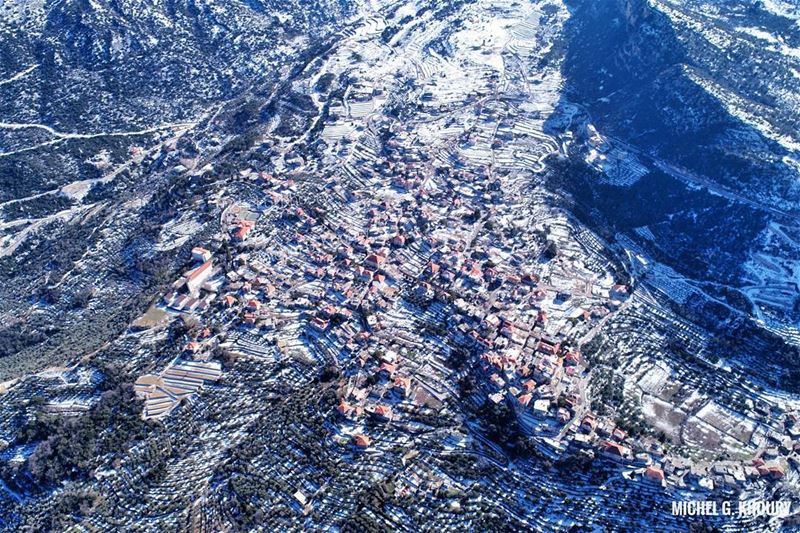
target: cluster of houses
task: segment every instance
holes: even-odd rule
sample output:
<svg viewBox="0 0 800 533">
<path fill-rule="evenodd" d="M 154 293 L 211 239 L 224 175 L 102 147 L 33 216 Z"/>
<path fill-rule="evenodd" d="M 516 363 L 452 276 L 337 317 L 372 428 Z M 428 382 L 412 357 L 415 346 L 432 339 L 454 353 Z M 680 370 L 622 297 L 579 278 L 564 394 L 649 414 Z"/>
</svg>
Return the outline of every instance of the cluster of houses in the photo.
<svg viewBox="0 0 800 533">
<path fill-rule="evenodd" d="M 360 179 L 382 181 L 391 175 L 391 193 L 375 195 L 343 190 L 334 178 L 326 185 L 332 194 L 357 207 L 359 216 L 345 217 L 334 211 L 324 195 L 314 196 L 292 178 L 248 171 L 247 178 L 267 197 L 261 208 L 235 203 L 223 214 L 223 239 L 229 242 L 228 260 L 200 246 L 192 250 L 193 265 L 175 283 L 162 302 L 170 311 L 193 314 L 205 322 L 224 316 L 234 318 L 234 328 L 270 340 L 284 357 L 299 342 L 320 365 L 333 364 L 343 370 L 338 396 L 339 429 L 355 449 L 368 449 L 375 444 L 368 426 L 376 424 L 408 424 L 408 412 L 442 412 L 452 390 L 437 385 L 452 379 L 453 370 L 443 364 L 425 363 L 413 354 L 426 349 L 443 361 L 453 349 L 468 353 L 470 372 L 479 382 L 471 401 L 508 405 L 541 452 L 556 459 L 573 453 L 606 458 L 649 484 L 688 483 L 707 488 L 719 474 L 723 482 L 757 477 L 772 481 L 784 474 L 783 462 L 764 458 L 726 472 L 712 464 L 706 476 L 678 467 L 654 439 L 644 443 L 631 437 L 609 417 L 592 413 L 589 394 L 590 367 L 580 352 L 581 341 L 609 315 L 631 301 L 630 288 L 616 281 L 601 268 L 587 264 L 566 226 L 515 230 L 531 213 L 518 213 L 511 205 L 519 199 L 499 188 L 487 170 L 471 172 L 432 165 L 405 153 L 398 142 L 389 142 L 383 163 L 364 164 Z M 145 418 L 167 417 L 181 401 L 221 376 L 220 364 L 208 358 L 220 340 L 204 330 L 188 341 L 183 355 L 159 375 L 141 376 L 136 391 L 146 399 Z M 416 329 L 439 313 L 441 327 L 435 333 Z M 427 341 L 431 336 L 446 340 L 446 346 Z M 259 217 L 270 218 L 271 224 L 257 225 Z M 295 331 L 294 339 L 281 333 Z"/>
<path fill-rule="evenodd" d="M 700 460 L 681 454 L 654 436 L 632 431 L 616 408 L 595 412 L 596 356 L 585 346 L 600 331 L 620 343 L 615 315 L 647 305 L 601 252 L 606 245 L 552 205 L 555 193 L 536 183 L 545 158 L 564 148 L 543 127 L 563 93 L 560 81 L 526 74 L 534 46 L 549 47 L 548 39 L 533 35 L 541 6 L 512 4 L 497 8 L 506 23 L 485 25 L 482 39 L 467 37 L 481 68 L 461 57 L 458 68 L 425 74 L 459 56 L 458 44 L 425 21 L 435 10 L 406 17 L 408 5 L 393 10 L 412 25 L 391 44 L 335 49 L 320 64 L 350 85 L 342 98 L 331 98 L 320 136 L 268 138 L 214 200 L 221 211 L 219 233 L 186 254 L 186 268 L 159 301 L 157 312 L 184 322 L 178 341 L 153 369 L 151 346 L 162 330 L 126 335 L 121 342 L 140 345 L 142 373 L 133 388 L 144 403 L 142 418 L 177 424 L 193 444 L 141 442 L 94 475 L 100 493 L 112 494 L 141 527 L 190 527 L 201 532 L 243 528 L 240 519 L 251 518 L 269 531 L 296 529 L 301 512 L 306 529 L 360 529 L 359 518 L 393 530 L 433 524 L 448 530 L 511 527 L 534 530 L 568 529 L 572 525 L 601 530 L 620 529 L 613 515 L 631 516 L 630 508 L 663 496 L 707 499 L 709 492 L 732 491 L 754 483 L 757 490 L 796 475 L 800 465 L 800 414 L 786 412 L 753 457 Z M 506 450 L 490 439 L 486 413 L 510 413 L 524 440 L 557 465 L 575 458 L 596 460 L 620 473 L 599 491 L 591 471 L 561 473 L 539 460 L 505 470 Z M 603 172 L 609 184 L 630 184 L 640 177 L 641 168 L 589 127 L 590 164 Z M 43 405 L 51 414 L 72 415 L 88 410 L 94 389 L 91 379 L 74 385 L 66 374 L 46 385 L 61 392 Z M 417 88 L 403 75 L 369 78 L 369 69 L 358 69 L 372 56 L 420 69 Z M 421 51 L 448 50 L 430 63 L 409 61 L 402 37 Z M 162 446 L 173 452 L 163 472 L 146 468 Z M 11 411 L 0 412 L 0 459 L 10 425 Z M 642 508 L 643 521 L 624 524 L 630 529 L 661 529 Z M 89 514 L 87 528 L 112 529 L 99 513 Z M 176 171 L 203 174 L 194 161 L 182 160 Z M 35 390 L 18 388 L 10 392 L 17 402 L 27 401 Z M 190 429 L 174 416 L 183 408 L 193 409 Z M 456 10 L 460 27 L 475 27 L 475 20 Z M 17 446 L 4 453 L 22 459 L 26 449 Z M 291 87 L 300 93 L 312 85 L 305 78 Z M 357 35 L 385 34 L 380 24 Z M 497 58 L 502 75 L 484 61 Z M 381 103 L 390 101 L 392 112 L 380 113 Z M 491 522 L 504 514 L 520 521 Z M 454 70 L 467 75 L 452 84 Z M 315 90 L 313 102 L 327 97 Z"/>
<path fill-rule="evenodd" d="M 202 323 L 226 321 L 226 331 L 215 338 L 193 337 L 177 365 L 204 365 L 205 373 L 178 387 L 162 375 L 142 376 L 136 390 L 147 398 L 145 417 L 167 416 L 182 398 L 196 393 L 202 384 L 219 379 L 210 359 L 212 344 L 252 358 L 282 357 L 338 370 L 336 420 L 332 427 L 338 440 L 359 451 L 377 450 L 381 426 L 414 428 L 414 418 L 423 413 L 443 414 L 466 373 L 476 382 L 465 399 L 471 405 L 504 405 L 511 409 L 525 433 L 543 454 L 554 459 L 575 455 L 599 457 L 619 466 L 624 475 L 652 484 L 706 488 L 749 479 L 777 480 L 786 472 L 785 454 L 772 457 L 762 452 L 751 464 L 715 462 L 705 466 L 670 456 L 656 439 L 631 436 L 612 414 L 597 414 L 591 408 L 591 367 L 580 350 L 610 315 L 635 302 L 631 287 L 615 278 L 609 264 L 596 251 L 602 247 L 588 232 L 576 233 L 572 222 L 542 202 L 533 201 L 526 175 L 499 174 L 491 164 L 468 163 L 455 149 L 434 156 L 418 142 L 413 127 L 376 114 L 370 127 L 383 133 L 379 144 L 354 152 L 337 171 L 307 180 L 292 151 L 270 172 L 247 168 L 239 174 L 253 193 L 249 202 L 236 197 L 222 214 L 221 231 L 225 254 L 198 247 L 191 251 L 194 264 L 175 283 L 162 304 L 174 312 L 194 314 Z M 459 148 L 468 151 L 487 140 L 477 126 Z M 494 135 L 491 147 L 499 149 L 516 134 Z M 498 118 L 488 106 L 475 112 L 478 119 Z M 598 135 L 590 138 L 600 154 L 608 152 Z M 455 352 L 465 354 L 460 365 L 447 364 Z M 239 332 L 258 340 L 243 345 Z"/>
</svg>

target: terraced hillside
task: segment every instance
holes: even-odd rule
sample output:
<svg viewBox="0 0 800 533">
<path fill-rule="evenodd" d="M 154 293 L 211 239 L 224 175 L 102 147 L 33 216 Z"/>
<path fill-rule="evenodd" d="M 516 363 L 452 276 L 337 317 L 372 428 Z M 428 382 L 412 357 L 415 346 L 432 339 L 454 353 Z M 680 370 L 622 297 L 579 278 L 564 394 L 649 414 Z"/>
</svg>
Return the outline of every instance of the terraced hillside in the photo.
<svg viewBox="0 0 800 533">
<path fill-rule="evenodd" d="M 751 4 L 628 0 L 523 2 L 511 0 L 288 3 L 238 2 L 63 2 L 4 5 L 2 101 L 20 104 L 0 111 L 2 144 L 8 186 L 0 207 L 0 529 L 64 531 L 578 531 L 779 531 L 797 521 L 800 432 L 797 215 L 796 62 L 797 14 L 777 0 Z M 672 501 L 785 501 L 776 513 L 688 517 L 674 514 Z"/>
</svg>

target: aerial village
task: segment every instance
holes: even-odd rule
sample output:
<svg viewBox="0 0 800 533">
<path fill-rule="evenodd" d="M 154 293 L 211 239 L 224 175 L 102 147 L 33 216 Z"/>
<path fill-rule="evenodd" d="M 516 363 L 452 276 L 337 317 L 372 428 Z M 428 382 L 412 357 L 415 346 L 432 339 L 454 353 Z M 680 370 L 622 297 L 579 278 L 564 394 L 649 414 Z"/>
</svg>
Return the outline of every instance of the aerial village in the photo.
<svg viewBox="0 0 800 533">
<path fill-rule="evenodd" d="M 611 411 L 595 398 L 623 393 L 620 382 L 600 379 L 583 349 L 602 331 L 630 344 L 630 363 L 641 368 L 643 392 L 657 370 L 662 387 L 694 382 L 691 371 L 655 369 L 645 352 L 658 337 L 633 339 L 623 331 L 629 321 L 662 322 L 685 346 L 699 348 L 702 335 L 674 317 L 654 314 L 653 295 L 599 251 L 604 247 L 596 237 L 548 205 L 531 174 L 519 172 L 562 148 L 543 132 L 541 107 L 552 107 L 558 81 L 543 75 L 536 91 L 524 98 L 538 100 L 538 108 L 500 106 L 485 97 L 480 87 L 466 86 L 468 107 L 451 112 L 453 86 L 433 77 L 419 90 L 421 123 L 399 122 L 378 112 L 392 88 L 364 75 L 321 132 L 328 148 L 323 161 L 344 160 L 335 172 L 308 174 L 315 162 L 302 160 L 294 150 L 273 146 L 280 155 L 267 170 L 251 166 L 239 169 L 239 195 L 220 199 L 220 235 L 212 241 L 198 244 L 191 252 L 192 265 L 158 304 L 172 315 L 189 316 L 200 324 L 186 340 L 183 353 L 158 373 L 140 376 L 135 387 L 145 402 L 143 418 L 166 418 L 185 401 L 193 402 L 224 376 L 221 356 L 264 361 L 286 361 L 300 369 L 336 369 L 338 404 L 335 424 L 328 426 L 333 443 L 360 454 L 388 447 L 376 425 L 420 432 L 419 419 L 461 417 L 452 410 L 456 399 L 478 414 L 494 405 L 509 410 L 536 453 L 556 463 L 571 458 L 598 459 L 617 469 L 622 477 L 649 490 L 684 491 L 695 494 L 768 486 L 786 476 L 796 476 L 800 465 L 800 425 L 797 413 L 789 411 L 756 427 L 710 401 L 693 422 L 699 448 L 727 450 L 726 433 L 740 438 L 725 456 L 686 457 L 667 428 L 660 434 L 637 431 L 628 402 Z M 448 124 L 460 119 L 469 126 L 442 138 L 426 124 L 433 120 Z M 608 179 L 635 180 L 636 164 L 629 161 L 624 171 L 617 164 Z M 597 153 L 609 153 L 609 144 L 590 126 L 590 144 Z M 522 26 L 511 43 L 521 54 L 532 29 Z M 401 481 L 404 491 L 418 491 L 422 481 L 416 474 Z M 494 81 L 489 68 L 471 76 L 491 86 Z M 337 68 L 349 47 L 329 59 L 330 68 Z M 371 42 L 359 50 L 368 68 Z M 312 504 L 302 490 L 297 499 L 303 508 Z M 369 121 L 369 130 L 360 130 L 361 120 Z M 466 423 L 481 425 L 480 415 Z"/>
<path fill-rule="evenodd" d="M 800 411 L 785 399 L 749 389 L 720 369 L 715 397 L 689 358 L 669 368 L 652 356 L 671 341 L 702 360 L 706 333 L 664 310 L 663 299 L 682 290 L 678 279 L 660 292 L 639 283 L 649 264 L 631 242 L 628 268 L 604 252 L 610 246 L 569 216 L 543 184 L 546 159 L 567 151 L 570 134 L 555 138 L 544 121 L 569 123 L 577 112 L 567 105 L 555 112 L 563 82 L 555 66 L 530 74 L 523 65 L 544 51 L 548 29 L 538 8 L 495 2 L 508 22 L 502 26 L 476 15 L 469 29 L 448 36 L 452 57 L 446 60 L 427 45 L 441 38 L 442 20 L 387 35 L 385 28 L 406 16 L 400 9 L 393 22 L 370 17 L 325 59 L 312 79 L 297 80 L 292 88 L 319 103 L 329 97 L 313 89 L 325 73 L 357 80 L 331 102 L 314 149 L 296 150 L 299 139 L 264 136 L 256 148 L 272 155 L 268 163 L 242 163 L 224 192 L 207 199 L 206 207 L 219 213 L 219 226 L 210 238 L 193 243 L 182 273 L 143 318 L 129 336 L 140 341 L 171 320 L 186 323 L 177 354 L 140 374 L 134 385 L 146 420 L 167 424 L 178 417 L 202 445 L 192 459 L 182 457 L 153 497 L 168 509 L 176 492 L 195 483 L 204 501 L 224 489 L 208 484 L 224 455 L 264 414 L 259 408 L 279 395 L 261 390 L 274 380 L 299 403 L 316 404 L 310 383 L 329 385 L 336 397 L 330 413 L 306 412 L 321 451 L 308 452 L 273 428 L 280 463 L 250 450 L 264 448 L 267 437 L 249 447 L 247 463 L 270 481 L 270 498 L 307 517 L 309 528 L 357 509 L 352 494 L 381 477 L 391 478 L 392 494 L 419 498 L 468 494 L 470 487 L 452 471 L 466 455 L 487 465 L 510 465 L 505 445 L 518 440 L 543 464 L 564 467 L 564 477 L 592 475 L 568 466 L 592 462 L 614 473 L 600 494 L 557 483 L 529 468 L 507 468 L 481 499 L 510 508 L 522 501 L 528 527 L 543 528 L 555 506 L 567 522 L 586 523 L 586 512 L 604 521 L 634 488 L 649 499 L 667 493 L 697 500 L 709 494 L 761 491 L 798 476 L 800 465 Z M 590 127 L 592 161 L 614 181 L 632 181 L 640 169 Z M 99 480 L 115 493 L 137 495 L 135 456 L 147 451 L 136 449 L 125 467 Z M 305 466 L 315 453 L 334 461 L 348 479 L 307 480 Z M 452 497 L 445 510 L 456 527 L 458 512 L 479 515 L 475 501 Z M 412 505 L 417 521 L 433 517 L 434 506 Z M 397 506 L 384 511 L 399 525 L 407 518 Z M 174 171 L 201 174 L 208 169 L 182 163 Z M 225 524 L 222 511 L 211 509 L 205 521 Z M 399 102 L 405 106 L 403 121 L 387 108 Z M 583 499 L 579 506 L 561 504 L 566 496 Z M 53 409 L 73 409 L 67 398 Z M 401 52 L 386 56 L 387 42 Z M 229 503 L 233 491 L 215 495 Z M 408 90 L 409 70 L 418 84 Z M 644 429 L 656 420 L 658 432 Z M 738 412 L 725 406 L 740 402 Z"/>
<path fill-rule="evenodd" d="M 572 456 L 602 458 L 629 478 L 651 486 L 700 491 L 739 487 L 750 481 L 770 483 L 796 471 L 799 430 L 793 413 L 784 418 L 785 434 L 770 433 L 755 457 L 745 460 L 694 461 L 668 454 L 663 439 L 631 437 L 615 416 L 593 411 L 592 368 L 580 349 L 615 313 L 644 305 L 632 295 L 633 288 L 610 274 L 610 264 L 595 253 L 597 239 L 588 233 L 574 234 L 566 221 L 553 214 L 543 219 L 530 218 L 535 209 L 522 192 L 504 186 L 485 169 L 470 171 L 439 166 L 397 142 L 387 144 L 385 162 L 361 159 L 359 181 L 378 193 L 350 192 L 335 178 L 322 185 L 325 193 L 309 201 L 298 176 L 245 169 L 240 175 L 248 188 L 264 192 L 264 206 L 232 202 L 222 211 L 220 239 L 192 250 L 192 265 L 158 304 L 172 315 L 190 316 L 201 324 L 186 341 L 182 354 L 157 374 L 145 374 L 136 381 L 136 392 L 145 400 L 144 419 L 167 418 L 184 400 L 193 401 L 223 376 L 219 353 L 260 361 L 287 360 L 314 368 L 335 367 L 340 371 L 336 425 L 331 427 L 332 438 L 345 448 L 367 451 L 375 446 L 371 425 L 382 423 L 415 431 L 414 416 L 446 417 L 455 397 L 477 408 L 487 404 L 508 406 L 541 455 L 555 461 Z M 467 376 L 472 385 L 466 390 L 460 385 Z M 452 366 L 455 353 L 463 360 Z"/>
</svg>

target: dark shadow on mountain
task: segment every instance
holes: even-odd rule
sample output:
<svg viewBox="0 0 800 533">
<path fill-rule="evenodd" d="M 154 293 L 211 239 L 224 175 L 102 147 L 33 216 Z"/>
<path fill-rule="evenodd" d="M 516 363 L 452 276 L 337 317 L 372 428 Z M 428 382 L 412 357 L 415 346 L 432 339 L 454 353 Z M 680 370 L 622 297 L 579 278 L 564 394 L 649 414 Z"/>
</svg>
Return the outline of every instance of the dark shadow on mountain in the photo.
<svg viewBox="0 0 800 533">
<path fill-rule="evenodd" d="M 690 186 L 650 165 L 651 172 L 629 188 L 601 184 L 594 169 L 586 168 L 582 179 L 575 179 L 573 167 L 566 183 L 578 202 L 587 205 L 595 217 L 617 231 L 627 232 L 646 225 L 656 238 L 646 246 L 655 249 L 657 256 L 679 272 L 697 279 L 736 285 L 741 275 L 741 268 L 755 239 L 773 216 L 757 205 L 762 201 L 755 197 L 750 204 L 735 200 L 736 196 L 749 199 L 752 191 L 785 182 L 794 172 L 781 161 L 787 151 L 726 111 L 721 104 L 683 73 L 683 66 L 691 62 L 666 17 L 640 0 L 606 0 L 594 2 L 572 0 L 568 3 L 573 14 L 566 25 L 563 70 L 567 85 L 563 106 L 577 102 L 602 134 L 632 146 L 643 163 L 651 163 L 651 156 L 715 187 L 714 193 L 701 186 Z M 736 151 L 734 142 L 746 140 L 761 155 Z M 558 130 L 559 109 L 545 125 Z M 720 195 L 718 191 L 731 191 L 731 197 Z M 768 196 L 762 204 L 770 208 Z M 579 137 L 587 132 L 575 131 Z"/>
<path fill-rule="evenodd" d="M 598 2 L 571 0 L 572 15 L 566 30 L 571 40 L 565 51 L 564 74 L 569 83 L 568 98 L 585 106 L 595 124 L 604 134 L 615 136 L 665 160 L 733 191 L 748 194 L 758 193 L 793 202 L 796 214 L 800 200 L 789 188 L 791 177 L 797 175 L 780 160 L 789 153 L 782 147 L 739 119 L 730 115 L 715 97 L 694 82 L 687 73 L 692 69 L 700 69 L 675 34 L 668 16 L 648 6 L 643 0 L 605 0 Z"/>
<path fill-rule="evenodd" d="M 650 172 L 628 187 L 606 184 L 600 173 L 585 162 L 585 142 L 566 157 L 553 162 L 552 185 L 566 190 L 576 203 L 568 207 L 586 224 L 613 243 L 617 234 L 624 234 L 661 263 L 717 292 L 713 297 L 728 305 L 717 305 L 705 299 L 697 304 L 699 308 L 681 311 L 712 330 L 737 319 L 733 308 L 750 314 L 749 302 L 737 289 L 743 282 L 743 265 L 760 245 L 758 237 L 772 220 L 791 224 L 800 207 L 800 200 L 789 197 L 791 179 L 796 179 L 795 172 L 781 160 L 788 151 L 727 111 L 718 100 L 686 75 L 693 62 L 667 17 L 643 0 L 568 0 L 571 16 L 564 29 L 565 41 L 553 54 L 563 54 L 562 74 L 567 82 L 562 101 L 545 126 L 555 132 L 570 128 L 579 140 L 586 140 L 589 134 L 573 120 L 566 124 L 562 117 L 572 105 L 615 145 L 635 154 Z M 788 367 L 794 350 L 769 333 L 757 333 L 767 345 L 779 348 L 777 358 Z M 656 160 L 670 167 L 669 174 L 655 166 Z M 777 210 L 777 199 L 787 201 Z"/>
</svg>

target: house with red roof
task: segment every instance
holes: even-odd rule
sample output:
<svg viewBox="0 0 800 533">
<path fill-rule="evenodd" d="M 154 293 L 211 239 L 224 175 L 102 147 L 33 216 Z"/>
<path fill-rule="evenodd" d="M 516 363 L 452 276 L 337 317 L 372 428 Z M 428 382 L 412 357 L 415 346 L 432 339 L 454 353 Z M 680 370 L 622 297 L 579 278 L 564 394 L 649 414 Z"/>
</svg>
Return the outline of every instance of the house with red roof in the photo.
<svg viewBox="0 0 800 533">
<path fill-rule="evenodd" d="M 364 448 L 368 447 L 371 443 L 371 439 L 367 436 L 362 434 L 356 434 L 353 439 L 356 446 L 360 448 Z"/>
</svg>

